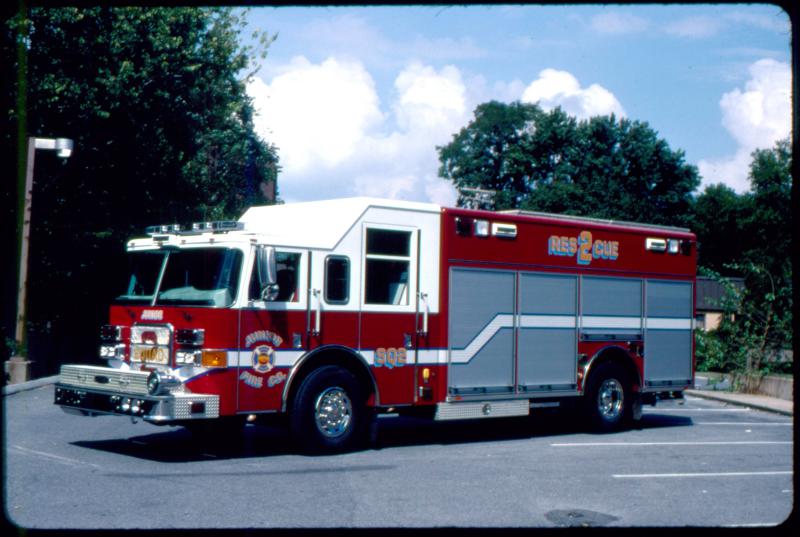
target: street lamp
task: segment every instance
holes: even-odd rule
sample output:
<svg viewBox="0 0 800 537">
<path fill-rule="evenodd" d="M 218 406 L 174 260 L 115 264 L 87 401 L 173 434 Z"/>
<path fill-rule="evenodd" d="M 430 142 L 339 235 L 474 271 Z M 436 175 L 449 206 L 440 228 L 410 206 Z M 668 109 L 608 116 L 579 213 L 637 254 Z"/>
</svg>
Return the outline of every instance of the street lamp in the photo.
<svg viewBox="0 0 800 537">
<path fill-rule="evenodd" d="M 22 220 L 20 243 L 19 271 L 16 328 L 15 337 L 17 348 L 16 356 L 11 357 L 6 366 L 10 384 L 28 380 L 30 363 L 23 354 L 27 338 L 26 323 L 26 302 L 28 257 L 34 168 L 35 154 L 37 149 L 52 150 L 56 151 L 56 155 L 61 158 L 70 158 L 74 145 L 73 140 L 66 138 L 45 138 L 29 137 L 28 141 L 24 199 L 22 210 L 20 216 Z"/>
</svg>

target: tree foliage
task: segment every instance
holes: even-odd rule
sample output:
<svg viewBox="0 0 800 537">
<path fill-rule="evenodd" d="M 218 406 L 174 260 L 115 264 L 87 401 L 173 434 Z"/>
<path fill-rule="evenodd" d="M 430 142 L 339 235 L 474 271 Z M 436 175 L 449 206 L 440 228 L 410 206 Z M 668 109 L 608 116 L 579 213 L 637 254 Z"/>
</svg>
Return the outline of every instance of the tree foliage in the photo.
<svg viewBox="0 0 800 537">
<path fill-rule="evenodd" d="M 244 91 L 253 55 L 265 52 L 272 38 L 263 35 L 261 51 L 240 44 L 245 17 L 228 8 L 91 7 L 87 8 L 34 8 L 8 19 L 5 25 L 4 52 L 19 50 L 10 58 L 19 75 L 17 84 L 9 84 L 7 101 L 18 103 L 7 117 L 6 144 L 24 144 L 27 136 L 72 138 L 76 144 L 72 158 L 62 161 L 41 151 L 36 157 L 29 278 L 29 317 L 35 331 L 70 326 L 80 333 L 96 330 L 96 322 L 72 321 L 75 305 L 106 304 L 110 290 L 103 277 L 117 263 L 125 240 L 152 224 L 238 217 L 245 206 L 272 202 L 262 192 L 274 191 L 278 169 L 276 150 L 257 137 L 253 129 L 253 104 Z"/>
<path fill-rule="evenodd" d="M 728 294 L 722 305 L 725 313 L 717 332 L 700 337 L 704 341 L 697 347 L 698 363 L 709 363 L 726 370 L 761 371 L 780 370 L 787 365 L 780 361 L 781 352 L 792 345 L 793 315 L 791 177 L 791 147 L 788 139 L 777 142 L 773 148 L 754 151 L 750 170 L 750 191 L 740 195 L 722 186 L 708 187 L 698 198 L 696 208 L 697 235 L 701 244 L 700 260 L 705 272 L 728 287 Z M 745 288 L 740 291 L 731 286 L 724 275 L 745 277 Z"/>
<path fill-rule="evenodd" d="M 493 101 L 478 106 L 470 123 L 453 137 L 451 143 L 438 148 L 441 166 L 438 174 L 458 187 L 477 187 L 496 191 L 495 209 L 516 208 L 672 225 L 686 225 L 691 217 L 692 193 L 699 184 L 696 168 L 685 163 L 683 153 L 672 149 L 645 123 L 606 115 L 578 121 L 559 108 L 546 112 L 536 105 L 517 102 L 506 104 Z"/>
</svg>

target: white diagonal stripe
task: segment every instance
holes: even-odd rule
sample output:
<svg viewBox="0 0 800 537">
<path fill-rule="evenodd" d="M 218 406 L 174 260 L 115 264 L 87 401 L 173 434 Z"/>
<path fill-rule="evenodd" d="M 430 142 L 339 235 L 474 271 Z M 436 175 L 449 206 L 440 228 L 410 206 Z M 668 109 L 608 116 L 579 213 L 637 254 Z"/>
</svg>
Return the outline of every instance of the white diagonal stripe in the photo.
<svg viewBox="0 0 800 537">
<path fill-rule="evenodd" d="M 513 315 L 509 314 L 498 314 L 493 318 L 491 322 L 482 329 L 470 342 L 465 349 L 451 349 L 451 362 L 456 363 L 466 363 L 502 328 L 506 328 L 513 327 Z"/>
</svg>

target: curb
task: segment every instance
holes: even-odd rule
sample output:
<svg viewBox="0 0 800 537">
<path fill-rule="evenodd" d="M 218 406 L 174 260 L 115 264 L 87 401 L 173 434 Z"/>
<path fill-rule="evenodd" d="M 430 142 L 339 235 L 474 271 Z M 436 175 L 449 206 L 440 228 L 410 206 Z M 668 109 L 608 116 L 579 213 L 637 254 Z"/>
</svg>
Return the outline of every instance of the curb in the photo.
<svg viewBox="0 0 800 537">
<path fill-rule="evenodd" d="M 59 375 L 53 375 L 55 376 L 45 377 L 33 380 L 15 384 L 10 384 L 2 387 L 2 396 L 9 395 L 38 388 L 47 385 L 56 383 L 59 379 Z"/>
<path fill-rule="evenodd" d="M 748 401 L 744 401 L 728 396 L 721 392 L 693 390 L 685 390 L 684 393 L 690 395 L 706 399 L 729 403 L 738 406 L 747 407 L 779 414 L 786 416 L 793 416 L 793 410 L 788 411 L 768 404 Z"/>
</svg>

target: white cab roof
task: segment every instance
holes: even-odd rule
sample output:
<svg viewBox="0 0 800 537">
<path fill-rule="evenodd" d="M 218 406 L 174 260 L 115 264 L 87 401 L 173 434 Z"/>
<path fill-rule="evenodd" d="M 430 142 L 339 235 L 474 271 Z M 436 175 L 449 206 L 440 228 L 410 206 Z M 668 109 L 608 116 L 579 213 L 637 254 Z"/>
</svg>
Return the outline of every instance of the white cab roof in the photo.
<svg viewBox="0 0 800 537">
<path fill-rule="evenodd" d="M 268 244 L 325 249 L 333 249 L 336 245 L 370 208 L 389 209 L 413 212 L 441 213 L 441 206 L 429 203 L 362 197 L 349 198 L 252 207 L 245 212 L 239 220 L 245 224 L 245 231 L 263 236 L 263 240 Z M 413 220 L 413 215 L 404 216 L 398 215 L 398 223 L 406 223 Z"/>
</svg>

